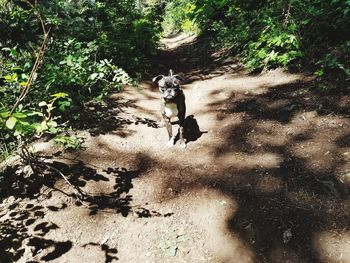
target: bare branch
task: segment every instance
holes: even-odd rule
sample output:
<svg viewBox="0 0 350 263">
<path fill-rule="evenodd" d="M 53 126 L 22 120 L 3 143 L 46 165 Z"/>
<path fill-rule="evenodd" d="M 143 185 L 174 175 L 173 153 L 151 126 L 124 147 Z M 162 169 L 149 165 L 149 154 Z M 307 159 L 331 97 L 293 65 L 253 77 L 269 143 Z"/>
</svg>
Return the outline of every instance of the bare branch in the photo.
<svg viewBox="0 0 350 263">
<path fill-rule="evenodd" d="M 10 116 L 12 115 L 18 106 L 21 101 L 25 98 L 33 82 L 34 78 L 35 75 L 42 61 L 45 51 L 48 40 L 49 34 L 49 33 L 51 29 L 50 27 L 47 31 L 46 29 L 44 21 L 40 13 L 36 8 L 36 5 L 34 5 L 27 0 L 23 1 L 28 4 L 30 6 L 37 16 L 41 24 L 42 30 L 44 34 L 44 38 L 41 45 L 34 64 L 32 68 L 31 72 L 29 76 L 28 81 L 22 90 L 10 112 Z"/>
</svg>

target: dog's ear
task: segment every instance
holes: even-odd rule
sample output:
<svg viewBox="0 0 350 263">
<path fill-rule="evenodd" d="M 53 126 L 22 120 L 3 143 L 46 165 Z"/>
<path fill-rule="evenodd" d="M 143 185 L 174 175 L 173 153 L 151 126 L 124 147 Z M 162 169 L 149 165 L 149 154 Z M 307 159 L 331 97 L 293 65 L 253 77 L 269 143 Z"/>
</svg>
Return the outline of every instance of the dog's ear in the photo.
<svg viewBox="0 0 350 263">
<path fill-rule="evenodd" d="M 163 78 L 164 78 L 164 75 L 159 75 L 155 77 L 152 79 L 153 82 L 158 84 L 159 81 Z"/>
<path fill-rule="evenodd" d="M 185 80 L 182 76 L 178 75 L 173 75 L 173 77 L 181 82 L 184 82 Z"/>
</svg>

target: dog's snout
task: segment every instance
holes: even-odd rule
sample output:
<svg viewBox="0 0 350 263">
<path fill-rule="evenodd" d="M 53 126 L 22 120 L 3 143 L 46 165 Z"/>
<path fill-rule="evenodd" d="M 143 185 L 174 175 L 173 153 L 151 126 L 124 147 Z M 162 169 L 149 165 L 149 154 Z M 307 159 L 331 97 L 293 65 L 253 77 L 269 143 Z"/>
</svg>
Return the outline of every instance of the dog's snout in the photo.
<svg viewBox="0 0 350 263">
<path fill-rule="evenodd" d="M 177 94 L 177 92 L 173 89 L 168 89 L 163 93 L 163 97 L 167 99 L 171 99 L 175 97 Z"/>
</svg>

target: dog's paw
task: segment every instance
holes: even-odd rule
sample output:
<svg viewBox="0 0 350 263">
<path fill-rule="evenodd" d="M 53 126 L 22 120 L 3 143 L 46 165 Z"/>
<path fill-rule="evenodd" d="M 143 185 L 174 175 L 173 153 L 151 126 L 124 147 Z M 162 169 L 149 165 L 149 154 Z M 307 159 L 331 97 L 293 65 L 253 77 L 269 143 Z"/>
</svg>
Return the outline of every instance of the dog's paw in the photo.
<svg viewBox="0 0 350 263">
<path fill-rule="evenodd" d="M 170 148 L 174 146 L 174 138 L 171 138 L 167 143 L 167 147 Z"/>
<path fill-rule="evenodd" d="M 181 148 L 185 149 L 187 145 L 186 145 L 185 141 L 180 141 L 179 143 Z"/>
</svg>

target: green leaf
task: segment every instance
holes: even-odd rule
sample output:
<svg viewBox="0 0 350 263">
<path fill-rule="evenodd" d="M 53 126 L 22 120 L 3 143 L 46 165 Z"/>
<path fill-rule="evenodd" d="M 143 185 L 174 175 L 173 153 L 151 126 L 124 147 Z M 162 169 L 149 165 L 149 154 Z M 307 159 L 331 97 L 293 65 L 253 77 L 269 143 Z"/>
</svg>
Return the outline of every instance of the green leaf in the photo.
<svg viewBox="0 0 350 263">
<path fill-rule="evenodd" d="M 22 125 L 26 126 L 30 126 L 30 123 L 25 121 L 20 121 L 19 119 L 19 123 Z"/>
<path fill-rule="evenodd" d="M 27 117 L 27 115 L 20 112 L 17 112 L 12 115 L 18 119 L 22 119 Z"/>
<path fill-rule="evenodd" d="M 12 76 L 10 75 L 6 75 L 2 78 L 4 78 L 6 82 L 11 82 L 12 80 Z"/>
<path fill-rule="evenodd" d="M 21 82 L 20 83 L 20 84 L 22 87 L 26 87 L 28 84 L 28 82 L 23 81 Z"/>
<path fill-rule="evenodd" d="M 66 59 L 66 62 L 68 66 L 72 66 L 73 64 L 73 56 L 72 55 L 68 55 Z"/>
<path fill-rule="evenodd" d="M 58 133 L 58 129 L 54 127 L 50 127 L 49 130 L 50 133 L 53 134 L 57 134 Z"/>
<path fill-rule="evenodd" d="M 17 126 L 14 134 L 14 136 L 18 136 L 22 134 L 23 134 L 23 130 L 21 126 L 18 127 Z"/>
<path fill-rule="evenodd" d="M 20 67 L 16 66 L 15 66 L 11 68 L 11 71 L 22 70 Z"/>
<path fill-rule="evenodd" d="M 63 111 L 67 110 L 65 109 L 71 107 L 71 100 L 66 100 L 64 101 L 60 101 L 58 102 L 59 108 L 58 106 L 59 110 Z"/>
<path fill-rule="evenodd" d="M 58 92 L 60 93 L 56 93 L 52 95 L 51 96 L 55 98 L 64 98 L 68 96 L 68 94 L 63 92 Z"/>
<path fill-rule="evenodd" d="M 41 132 L 42 131 L 42 127 L 40 123 L 33 123 L 31 126 L 35 129 L 36 129 L 37 132 Z"/>
<path fill-rule="evenodd" d="M 9 117 L 9 113 L 11 112 L 7 111 L 1 111 L 0 114 L 1 118 L 5 118 L 4 119 L 8 117 Z"/>
<path fill-rule="evenodd" d="M 11 116 L 6 122 L 6 126 L 7 128 L 12 130 L 15 126 L 17 121 L 17 119 L 15 117 Z"/>
<path fill-rule="evenodd" d="M 47 122 L 46 121 L 42 121 L 41 124 L 42 131 L 43 130 L 47 130 L 48 128 Z"/>
<path fill-rule="evenodd" d="M 96 78 L 98 75 L 98 73 L 94 73 L 90 75 L 89 78 L 91 80 L 97 79 Z"/>
<path fill-rule="evenodd" d="M 43 113 L 35 111 L 27 111 L 26 114 L 28 116 L 35 116 L 35 115 L 43 117 L 45 115 Z"/>
<path fill-rule="evenodd" d="M 42 102 L 39 102 L 38 106 L 39 104 L 39 108 L 40 107 L 46 106 L 48 104 L 44 101 L 40 101 Z"/>
<path fill-rule="evenodd" d="M 51 127 L 57 127 L 57 125 L 58 125 L 56 121 L 50 120 L 52 121 L 50 121 L 46 124 Z"/>
</svg>

